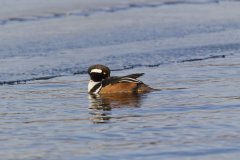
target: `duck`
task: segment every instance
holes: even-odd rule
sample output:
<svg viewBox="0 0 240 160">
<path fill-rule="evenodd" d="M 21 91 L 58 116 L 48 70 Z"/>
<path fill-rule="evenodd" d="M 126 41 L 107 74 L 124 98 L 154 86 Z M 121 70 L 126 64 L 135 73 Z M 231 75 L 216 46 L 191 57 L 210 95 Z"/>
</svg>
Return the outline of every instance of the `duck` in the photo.
<svg viewBox="0 0 240 160">
<path fill-rule="evenodd" d="M 144 75 L 144 73 L 136 73 L 123 76 L 110 76 L 111 70 L 107 66 L 99 64 L 91 65 L 88 69 L 88 73 L 90 77 L 90 79 L 88 85 L 88 93 L 91 94 L 102 94 L 123 93 L 144 93 L 152 91 L 153 89 L 138 79 L 140 77 Z"/>
</svg>

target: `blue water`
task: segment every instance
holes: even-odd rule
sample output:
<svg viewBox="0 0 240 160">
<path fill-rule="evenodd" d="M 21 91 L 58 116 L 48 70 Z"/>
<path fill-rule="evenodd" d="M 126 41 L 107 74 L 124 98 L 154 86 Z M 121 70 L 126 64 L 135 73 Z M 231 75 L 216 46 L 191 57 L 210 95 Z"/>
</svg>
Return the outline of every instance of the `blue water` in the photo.
<svg viewBox="0 0 240 160">
<path fill-rule="evenodd" d="M 134 2 L 128 0 L 118 1 L 105 0 L 101 3 L 97 1 L 88 2 L 72 0 L 62 0 L 57 4 L 46 1 L 39 2 L 30 0 L 16 1 L 12 0 L 5 2 L 0 0 L 0 4 L 5 7 L 0 10 L 0 115 L 0 159 L 102 159 L 238 159 L 240 151 L 239 123 L 240 103 L 240 30 L 239 13 L 240 5 L 238 1 L 153 1 L 155 0 Z M 112 70 L 112 75 L 122 75 L 140 72 L 145 73 L 141 80 L 153 87 L 161 90 L 146 94 L 134 95 L 108 95 L 97 97 L 87 95 L 87 85 L 89 78 L 85 71 L 89 66 L 96 63 L 108 65 Z"/>
<path fill-rule="evenodd" d="M 0 71 L 0 84 L 6 83 L 23 82 L 29 80 L 55 76 L 70 75 L 81 73 L 85 73 L 87 67 L 93 63 L 99 62 L 108 65 L 115 70 L 129 68 L 133 68 L 139 66 L 150 66 L 182 61 L 198 58 L 203 59 L 210 57 L 223 54 L 221 51 L 239 50 L 239 36 L 234 32 L 240 29 L 238 12 L 239 2 L 197 1 L 187 1 L 183 3 L 169 3 L 163 1 L 131 3 L 127 1 L 121 2 L 124 4 L 119 4 L 115 2 L 94 6 L 94 2 L 79 3 L 79 11 L 75 9 L 71 12 L 67 3 L 65 8 L 61 6 L 64 1 L 56 6 L 58 10 L 50 3 L 43 1 L 39 8 L 32 1 L 26 0 L 19 4 L 22 8 L 26 7 L 26 12 L 15 10 L 18 14 L 11 17 L 10 11 L 5 11 L 1 16 L 3 21 L 10 21 L 1 25 L 0 56 L 1 60 Z M 66 16 L 46 18 L 37 18 L 40 17 L 55 14 L 60 13 Z M 12 21 L 12 18 L 18 19 L 34 17 L 34 20 Z M 85 11 L 89 12 L 89 16 L 71 14 Z M 13 2 L 9 1 L 9 10 L 16 7 Z M 49 12 L 49 6 L 53 8 L 54 13 Z M 117 10 L 113 12 L 104 11 L 108 9 Z M 36 7 L 35 11 L 29 7 Z M 78 2 L 72 1 L 73 5 Z M 115 8 L 126 8 L 121 10 Z M 148 59 L 142 61 L 143 57 Z M 226 10 L 226 7 L 233 8 Z"/>
</svg>

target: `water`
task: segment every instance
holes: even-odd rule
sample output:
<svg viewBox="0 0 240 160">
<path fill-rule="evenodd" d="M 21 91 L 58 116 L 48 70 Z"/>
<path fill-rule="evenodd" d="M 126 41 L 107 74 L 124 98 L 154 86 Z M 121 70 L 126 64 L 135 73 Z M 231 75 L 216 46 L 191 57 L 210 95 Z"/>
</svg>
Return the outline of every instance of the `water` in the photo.
<svg viewBox="0 0 240 160">
<path fill-rule="evenodd" d="M 239 88 L 240 78 L 240 32 L 239 13 L 240 3 L 236 1 L 188 1 L 167 3 L 163 1 L 127 1 L 116 2 L 107 0 L 102 3 L 96 2 L 60 1 L 58 5 L 46 2 L 24 1 L 13 1 L 3 2 L 8 8 L 1 9 L 0 42 L 0 127 L 0 153 L 1 159 L 206 159 L 238 159 L 240 151 L 239 123 L 240 103 L 240 92 Z M 89 96 L 86 92 L 89 77 L 86 73 L 87 67 L 96 63 L 101 63 L 110 66 L 113 70 L 112 75 L 122 75 L 139 72 L 146 74 L 140 79 L 152 87 L 162 90 L 140 95 L 112 95 L 96 97 Z M 20 7 L 16 9 L 14 3 L 19 3 Z M 10 12 L 12 8 L 16 13 Z M 35 10 L 31 9 L 34 4 Z"/>
</svg>

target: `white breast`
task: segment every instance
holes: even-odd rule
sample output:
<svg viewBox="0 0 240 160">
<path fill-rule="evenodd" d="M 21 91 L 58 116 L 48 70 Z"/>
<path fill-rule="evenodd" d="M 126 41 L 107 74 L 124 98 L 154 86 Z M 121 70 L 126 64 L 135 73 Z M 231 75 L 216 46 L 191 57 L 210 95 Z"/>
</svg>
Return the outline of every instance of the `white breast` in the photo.
<svg viewBox="0 0 240 160">
<path fill-rule="evenodd" d="M 88 94 L 94 86 L 100 83 L 101 82 L 95 82 L 91 80 L 90 80 L 88 84 Z M 100 89 L 101 88 L 97 89 L 94 93 L 98 93 Z"/>
</svg>

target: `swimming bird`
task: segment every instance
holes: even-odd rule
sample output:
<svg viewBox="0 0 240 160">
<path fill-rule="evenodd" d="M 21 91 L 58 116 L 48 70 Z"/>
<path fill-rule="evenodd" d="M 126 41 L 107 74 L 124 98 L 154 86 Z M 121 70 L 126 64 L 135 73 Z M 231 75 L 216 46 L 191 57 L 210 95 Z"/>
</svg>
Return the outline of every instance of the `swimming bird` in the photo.
<svg viewBox="0 0 240 160">
<path fill-rule="evenodd" d="M 141 81 L 136 78 L 138 78 L 144 74 L 145 73 L 139 73 L 131 74 L 124 76 L 115 76 L 111 77 L 110 74 L 110 69 L 106 66 L 99 64 L 95 64 L 97 65 L 93 65 L 88 68 L 88 73 L 90 77 L 90 80 L 88 84 L 88 93 L 91 94 L 102 94 L 121 93 L 143 93 L 152 91 L 153 89 Z"/>
</svg>

